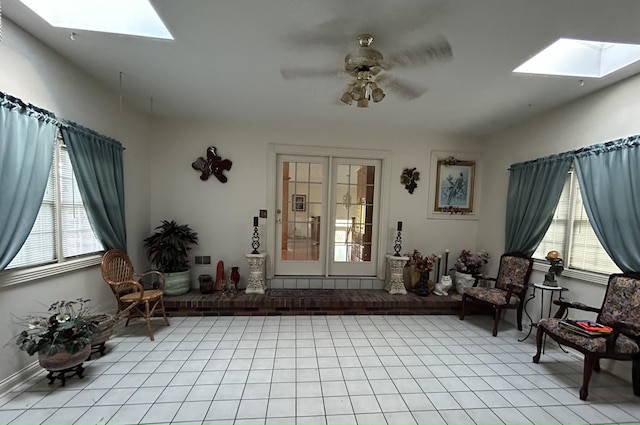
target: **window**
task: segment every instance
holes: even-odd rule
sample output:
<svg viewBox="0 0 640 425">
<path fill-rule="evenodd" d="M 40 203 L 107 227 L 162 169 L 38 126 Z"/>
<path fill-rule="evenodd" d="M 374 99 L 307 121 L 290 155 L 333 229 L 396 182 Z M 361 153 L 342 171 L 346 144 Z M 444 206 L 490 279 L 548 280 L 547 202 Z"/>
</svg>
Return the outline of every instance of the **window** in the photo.
<svg viewBox="0 0 640 425">
<path fill-rule="evenodd" d="M 605 274 L 621 272 L 608 255 L 597 238 L 589 221 L 585 211 L 577 179 L 574 172 L 570 170 L 565 181 L 562 193 L 551 224 L 545 236 L 533 255 L 535 259 L 543 260 L 549 251 L 554 250 L 560 251 L 566 268 Z"/>
<path fill-rule="evenodd" d="M 53 263 L 61 263 L 71 258 L 102 251 L 103 247 L 96 238 L 90 226 L 88 219 L 72 169 L 71 163 L 67 149 L 59 135 L 54 153 L 54 158 L 45 193 L 37 218 L 29 236 L 19 252 L 6 269 L 24 268 Z"/>
</svg>

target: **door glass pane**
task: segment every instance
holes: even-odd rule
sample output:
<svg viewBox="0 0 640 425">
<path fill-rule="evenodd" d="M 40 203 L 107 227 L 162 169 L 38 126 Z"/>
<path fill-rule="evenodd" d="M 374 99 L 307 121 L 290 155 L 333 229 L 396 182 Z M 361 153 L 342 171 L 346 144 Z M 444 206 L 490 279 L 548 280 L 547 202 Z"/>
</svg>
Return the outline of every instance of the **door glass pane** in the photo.
<svg viewBox="0 0 640 425">
<path fill-rule="evenodd" d="M 323 165 L 309 162 L 283 162 L 282 208 L 282 245 L 281 260 L 286 261 L 319 261 L 320 227 L 320 222 L 323 205 L 322 194 Z"/>
<path fill-rule="evenodd" d="M 334 256 L 334 262 L 371 262 L 374 201 L 375 166 L 350 164 L 337 166 L 335 203 Z"/>
</svg>

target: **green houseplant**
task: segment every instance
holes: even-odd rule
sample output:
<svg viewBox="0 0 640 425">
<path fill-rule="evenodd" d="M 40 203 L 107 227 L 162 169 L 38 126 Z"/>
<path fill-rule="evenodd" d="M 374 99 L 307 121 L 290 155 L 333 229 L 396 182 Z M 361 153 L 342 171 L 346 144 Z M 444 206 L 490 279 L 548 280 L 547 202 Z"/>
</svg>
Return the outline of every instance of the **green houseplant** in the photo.
<svg viewBox="0 0 640 425">
<path fill-rule="evenodd" d="M 198 235 L 186 224 L 180 225 L 174 220 L 169 221 L 163 220 L 161 225 L 155 228 L 156 231 L 150 236 L 144 239 L 144 246 L 150 260 L 165 276 L 165 282 L 164 293 L 169 296 L 174 295 L 180 295 L 188 292 L 190 288 L 189 267 L 189 257 L 188 252 L 192 247 L 198 243 Z"/>
<path fill-rule="evenodd" d="M 27 317 L 28 329 L 21 331 L 15 340 L 19 349 L 26 352 L 30 355 L 38 354 L 39 363 L 44 368 L 50 371 L 62 370 L 77 366 L 89 357 L 95 334 L 98 328 L 98 322 L 95 316 L 89 313 L 87 307 L 89 300 L 79 298 L 71 301 L 61 300 L 50 305 L 47 314 Z"/>
</svg>

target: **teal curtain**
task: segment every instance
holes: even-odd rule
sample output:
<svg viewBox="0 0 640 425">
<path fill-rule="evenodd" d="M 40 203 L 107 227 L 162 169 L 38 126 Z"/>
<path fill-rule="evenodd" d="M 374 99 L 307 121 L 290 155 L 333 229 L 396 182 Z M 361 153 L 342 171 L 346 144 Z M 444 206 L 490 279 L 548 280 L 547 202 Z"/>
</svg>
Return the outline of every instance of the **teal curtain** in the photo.
<svg viewBox="0 0 640 425">
<path fill-rule="evenodd" d="M 124 194 L 123 159 L 123 147 L 119 142 L 72 123 L 65 123 L 61 129 L 63 138 L 68 150 L 72 166 L 91 226 L 97 238 L 106 250 L 115 248 L 126 251 L 126 236 Z"/>
<path fill-rule="evenodd" d="M 640 136 L 633 137 L 587 147 L 576 152 L 575 167 L 585 209 L 595 233 L 606 252 L 623 272 L 640 271 Z"/>
<path fill-rule="evenodd" d="M 57 131 L 57 121 L 51 113 L 22 102 L 23 101 L 0 92 L 0 230 L 0 270 L 4 270 L 19 251 L 26 240 L 34 224 L 43 199 L 51 167 Z"/>
<path fill-rule="evenodd" d="M 521 252 L 531 256 L 543 238 L 551 222 L 562 191 L 563 185 L 572 162 L 573 156 L 571 152 L 511 165 L 507 198 L 505 252 Z"/>
</svg>

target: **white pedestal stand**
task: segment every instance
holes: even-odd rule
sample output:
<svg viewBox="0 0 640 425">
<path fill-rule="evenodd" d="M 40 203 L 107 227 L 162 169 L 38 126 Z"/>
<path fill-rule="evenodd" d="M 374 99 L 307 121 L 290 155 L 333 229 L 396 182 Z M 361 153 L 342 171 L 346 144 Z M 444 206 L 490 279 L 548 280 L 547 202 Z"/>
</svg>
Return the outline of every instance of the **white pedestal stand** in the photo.
<svg viewBox="0 0 640 425">
<path fill-rule="evenodd" d="M 264 294 L 267 289 L 267 286 L 265 280 L 266 253 L 262 253 L 258 254 L 245 254 L 249 265 L 249 274 L 247 286 L 245 290 L 245 294 Z"/>
<path fill-rule="evenodd" d="M 387 255 L 387 279 L 385 283 L 385 289 L 391 294 L 397 294 L 406 295 L 407 292 L 404 284 L 403 273 L 404 267 L 409 258 L 403 256 L 397 257 L 393 255 Z"/>
</svg>

